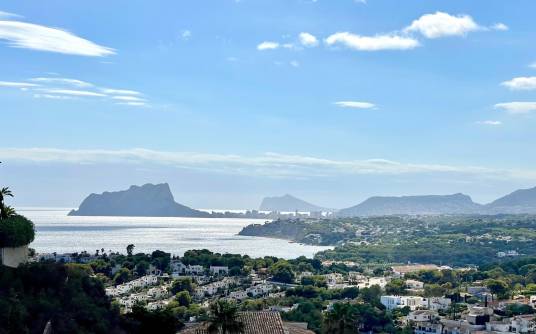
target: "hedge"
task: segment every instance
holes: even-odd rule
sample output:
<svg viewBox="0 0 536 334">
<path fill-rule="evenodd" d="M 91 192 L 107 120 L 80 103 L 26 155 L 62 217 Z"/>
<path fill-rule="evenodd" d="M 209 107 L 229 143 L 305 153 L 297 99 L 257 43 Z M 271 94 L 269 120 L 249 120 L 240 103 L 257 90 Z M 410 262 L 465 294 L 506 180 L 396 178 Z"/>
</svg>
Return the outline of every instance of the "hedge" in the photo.
<svg viewBox="0 0 536 334">
<path fill-rule="evenodd" d="M 0 220 L 0 248 L 9 247 L 18 247 L 26 245 L 30 243 L 34 240 L 35 235 L 34 224 L 29 220 L 23 216 L 17 215 L 8 218 Z"/>
</svg>

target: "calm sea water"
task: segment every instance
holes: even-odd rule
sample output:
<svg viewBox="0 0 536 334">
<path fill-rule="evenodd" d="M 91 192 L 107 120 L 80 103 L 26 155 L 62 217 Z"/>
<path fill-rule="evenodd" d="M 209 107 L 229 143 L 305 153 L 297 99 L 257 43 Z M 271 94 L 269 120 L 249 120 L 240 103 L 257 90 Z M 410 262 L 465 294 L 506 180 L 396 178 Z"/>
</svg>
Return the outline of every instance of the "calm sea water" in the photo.
<svg viewBox="0 0 536 334">
<path fill-rule="evenodd" d="M 277 239 L 241 236 L 236 235 L 244 226 L 254 223 L 264 223 L 264 220 L 246 219 L 179 218 L 141 217 L 67 217 L 68 209 L 25 208 L 18 211 L 34 222 L 36 227 L 36 239 L 31 245 L 37 252 L 50 253 L 79 252 L 85 250 L 92 253 L 97 249 L 117 251 L 125 253 L 127 244 L 135 244 L 135 252 L 151 252 L 158 249 L 177 255 L 181 255 L 187 250 L 205 248 L 215 252 L 246 254 L 252 257 L 273 256 L 289 259 L 304 255 L 308 257 L 312 257 L 317 252 L 331 247 L 308 246 Z"/>
</svg>

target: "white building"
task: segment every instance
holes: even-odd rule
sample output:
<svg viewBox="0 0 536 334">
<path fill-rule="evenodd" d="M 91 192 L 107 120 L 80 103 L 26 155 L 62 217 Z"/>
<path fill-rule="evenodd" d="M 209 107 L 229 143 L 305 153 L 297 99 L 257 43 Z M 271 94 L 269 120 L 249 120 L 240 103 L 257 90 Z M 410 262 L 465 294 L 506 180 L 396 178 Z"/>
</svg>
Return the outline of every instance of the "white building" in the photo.
<svg viewBox="0 0 536 334">
<path fill-rule="evenodd" d="M 381 296 L 380 301 L 388 310 L 392 310 L 398 308 L 403 308 L 407 306 L 412 310 L 415 310 L 423 305 L 423 297 L 415 296 Z"/>
<path fill-rule="evenodd" d="M 229 271 L 229 268 L 226 266 L 210 266 L 210 268 L 209 269 L 212 274 L 217 275 L 227 275 Z"/>
<path fill-rule="evenodd" d="M 187 274 L 196 275 L 200 275 L 204 273 L 204 267 L 200 265 L 188 265 L 185 270 Z"/>
<path fill-rule="evenodd" d="M 246 291 L 233 291 L 229 293 L 229 298 L 231 298 L 240 301 L 247 299 L 249 297 Z"/>
<path fill-rule="evenodd" d="M 270 284 L 260 284 L 247 288 L 246 291 L 247 293 L 254 297 L 268 294 L 271 290 L 272 292 L 273 286 Z"/>
</svg>

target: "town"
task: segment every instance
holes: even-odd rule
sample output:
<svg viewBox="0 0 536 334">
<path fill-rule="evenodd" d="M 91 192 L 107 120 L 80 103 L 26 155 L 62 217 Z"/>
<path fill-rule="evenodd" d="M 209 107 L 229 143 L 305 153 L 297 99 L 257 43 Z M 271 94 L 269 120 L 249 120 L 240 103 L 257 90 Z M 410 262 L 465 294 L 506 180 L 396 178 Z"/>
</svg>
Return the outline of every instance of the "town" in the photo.
<svg viewBox="0 0 536 334">
<path fill-rule="evenodd" d="M 129 245 L 126 254 L 98 252 L 91 255 L 86 252 L 78 254 L 36 254 L 31 261 L 85 265 L 93 276 L 104 282 L 106 293 L 120 309 L 122 313 L 132 312 L 133 308 L 142 306 L 151 311 L 167 309 L 172 311 L 185 325 L 185 332 L 207 321 L 210 305 L 223 300 L 237 306 L 237 314 L 247 314 L 255 322 L 255 314 L 278 313 L 282 324 L 298 324 L 300 329 L 320 333 L 330 333 L 342 328 L 348 332 L 371 331 L 410 331 L 416 334 L 528 333 L 534 333 L 536 329 L 536 258 L 515 259 L 486 268 L 438 266 L 434 264 L 364 265 L 349 261 L 334 261 L 302 258 L 286 260 L 269 257 L 254 259 L 245 256 L 213 253 L 207 250 L 188 251 L 181 258 L 159 251 L 150 254 L 133 253 L 134 245 Z"/>
</svg>

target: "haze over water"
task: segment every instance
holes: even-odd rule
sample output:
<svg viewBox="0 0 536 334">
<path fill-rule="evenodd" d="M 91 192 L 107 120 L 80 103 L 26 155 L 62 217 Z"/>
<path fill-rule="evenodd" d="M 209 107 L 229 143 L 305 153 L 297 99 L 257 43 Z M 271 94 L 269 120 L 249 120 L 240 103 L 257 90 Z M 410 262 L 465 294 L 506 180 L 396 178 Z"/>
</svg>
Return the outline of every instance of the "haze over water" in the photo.
<svg viewBox="0 0 536 334">
<path fill-rule="evenodd" d="M 33 221 L 36 227 L 36 240 L 30 245 L 40 253 L 67 253 L 86 251 L 93 253 L 98 249 L 117 251 L 125 253 L 127 244 L 135 244 L 135 252 L 147 253 L 158 249 L 177 255 L 182 255 L 186 250 L 206 248 L 214 252 L 246 254 L 252 257 L 273 256 L 290 259 L 302 256 L 312 257 L 316 252 L 331 248 L 327 247 L 303 245 L 282 240 L 258 237 L 238 236 L 238 232 L 245 226 L 254 223 L 264 223 L 264 220 L 246 219 L 187 218 L 169 217 L 83 217 L 67 216 L 69 210 L 65 209 L 39 208 L 26 208 L 18 211 Z"/>
</svg>

